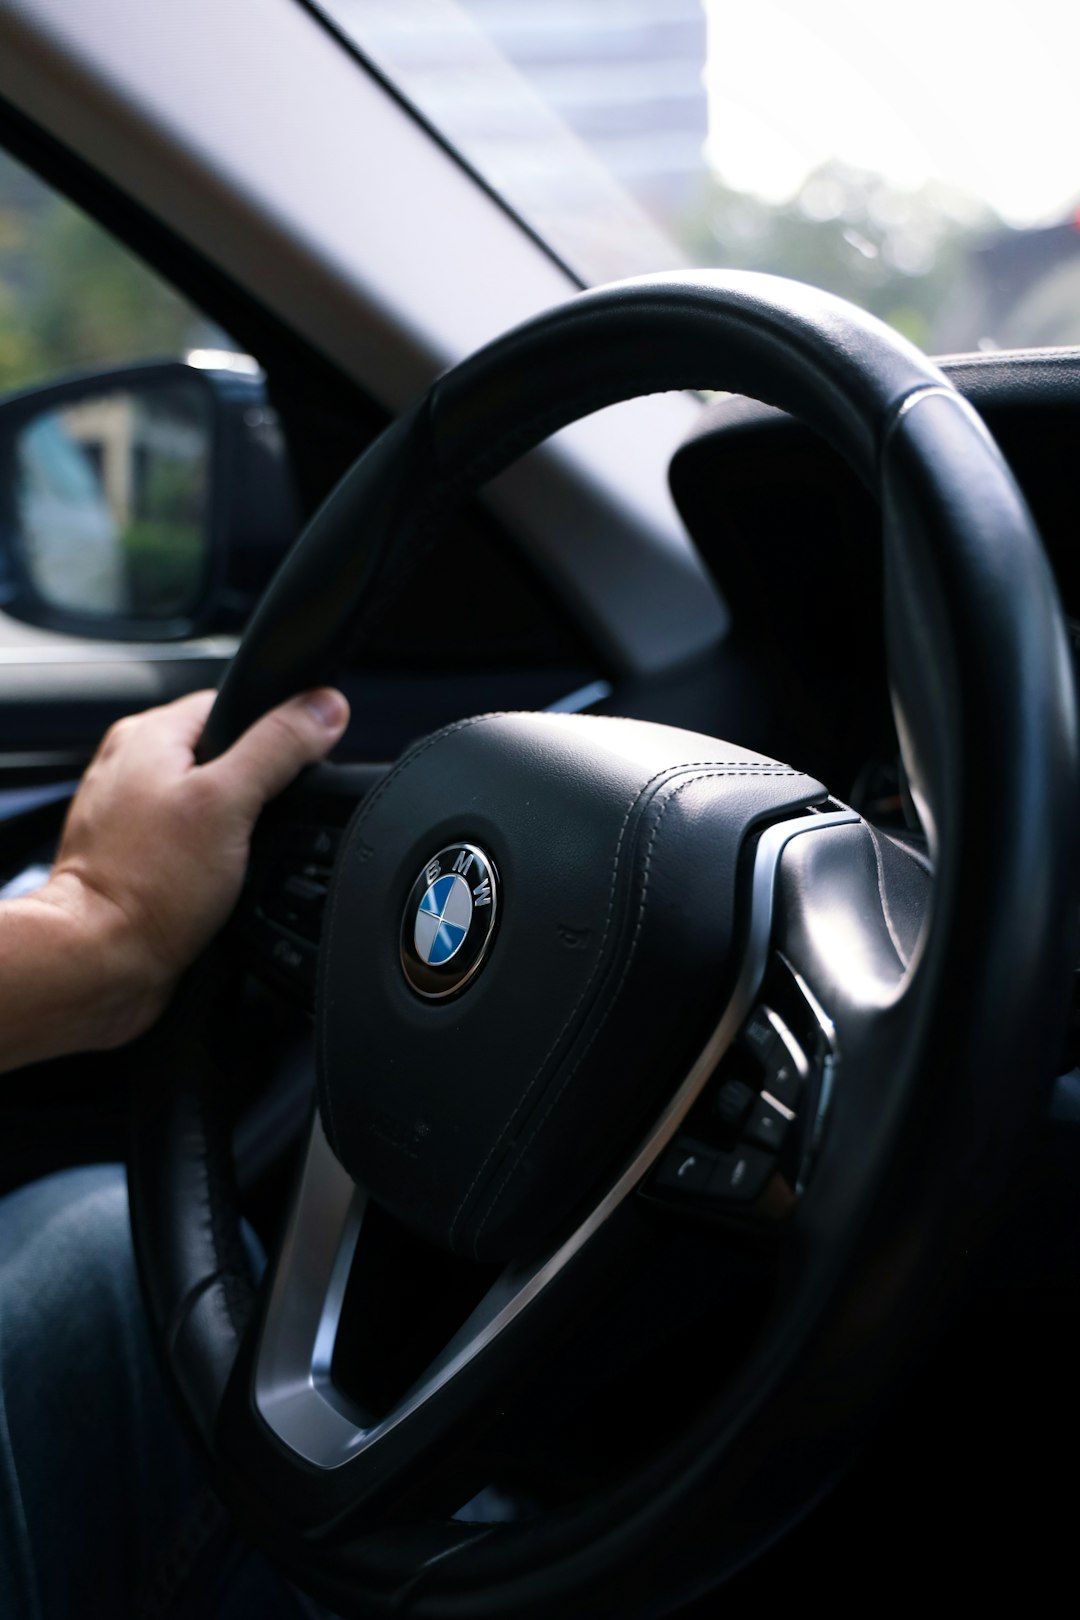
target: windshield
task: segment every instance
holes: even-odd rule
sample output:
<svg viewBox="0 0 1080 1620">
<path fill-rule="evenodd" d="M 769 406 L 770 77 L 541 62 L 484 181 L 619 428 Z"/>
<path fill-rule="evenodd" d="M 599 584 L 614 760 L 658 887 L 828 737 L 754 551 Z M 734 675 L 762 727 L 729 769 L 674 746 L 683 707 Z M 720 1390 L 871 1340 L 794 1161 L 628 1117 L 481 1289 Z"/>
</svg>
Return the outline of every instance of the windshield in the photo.
<svg viewBox="0 0 1080 1620">
<path fill-rule="evenodd" d="M 316 0 L 319 8 L 587 283 L 687 264 L 752 268 L 794 276 L 846 295 L 935 352 L 1080 342 L 1080 120 L 1074 74 L 1080 55 L 1080 11 L 1055 0 L 909 0 L 900 8 L 860 0 L 451 0 Z"/>
</svg>

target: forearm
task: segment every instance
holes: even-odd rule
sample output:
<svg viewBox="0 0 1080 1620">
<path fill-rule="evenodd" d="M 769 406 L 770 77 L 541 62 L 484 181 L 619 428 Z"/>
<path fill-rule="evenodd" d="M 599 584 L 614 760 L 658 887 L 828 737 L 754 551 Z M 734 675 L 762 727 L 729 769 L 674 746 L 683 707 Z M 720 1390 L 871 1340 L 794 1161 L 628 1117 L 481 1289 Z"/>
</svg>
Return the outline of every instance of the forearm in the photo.
<svg viewBox="0 0 1080 1620">
<path fill-rule="evenodd" d="M 32 896 L 0 903 L 0 991 L 4 1011 L 0 1031 L 0 1072 L 77 1051 L 115 1047 L 134 1036 L 157 1016 L 167 995 L 167 977 L 134 939 L 125 919 L 113 904 L 70 875 L 60 875 Z"/>
</svg>

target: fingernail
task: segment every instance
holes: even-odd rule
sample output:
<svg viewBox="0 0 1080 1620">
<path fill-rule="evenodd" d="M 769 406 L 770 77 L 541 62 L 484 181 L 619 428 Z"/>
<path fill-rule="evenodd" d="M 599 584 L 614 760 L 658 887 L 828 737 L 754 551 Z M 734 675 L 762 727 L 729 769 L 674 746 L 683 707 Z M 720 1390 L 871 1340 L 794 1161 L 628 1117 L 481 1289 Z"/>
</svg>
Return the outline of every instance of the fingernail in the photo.
<svg viewBox="0 0 1080 1620">
<path fill-rule="evenodd" d="M 304 695 L 303 702 L 322 726 L 329 730 L 338 730 L 344 726 L 348 717 L 348 704 L 342 694 L 334 689 L 325 688 L 315 690 Z"/>
</svg>

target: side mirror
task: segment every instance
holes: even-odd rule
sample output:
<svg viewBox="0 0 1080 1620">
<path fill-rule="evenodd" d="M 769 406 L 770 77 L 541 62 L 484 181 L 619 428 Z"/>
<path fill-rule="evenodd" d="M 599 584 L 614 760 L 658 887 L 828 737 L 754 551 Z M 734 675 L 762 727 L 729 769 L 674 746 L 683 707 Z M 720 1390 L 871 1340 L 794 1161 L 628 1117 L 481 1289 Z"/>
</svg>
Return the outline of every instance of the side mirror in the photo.
<svg viewBox="0 0 1080 1620">
<path fill-rule="evenodd" d="M 234 357 L 222 355 L 219 367 L 163 361 L 64 380 L 0 400 L 0 607 L 10 615 L 56 631 L 107 639 L 168 640 L 239 629 L 299 527 L 299 514 L 285 447 L 260 374 L 250 361 L 233 369 Z"/>
</svg>

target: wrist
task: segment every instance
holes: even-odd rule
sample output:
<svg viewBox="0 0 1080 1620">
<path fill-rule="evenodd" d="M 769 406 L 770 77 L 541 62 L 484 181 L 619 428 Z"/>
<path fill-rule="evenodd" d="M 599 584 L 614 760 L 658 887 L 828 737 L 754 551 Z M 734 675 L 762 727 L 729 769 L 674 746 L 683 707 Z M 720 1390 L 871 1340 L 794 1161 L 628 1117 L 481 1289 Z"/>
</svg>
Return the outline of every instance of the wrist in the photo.
<svg viewBox="0 0 1080 1620">
<path fill-rule="evenodd" d="M 142 938 L 123 908 L 72 870 L 56 871 L 40 891 L 15 904 L 38 908 L 39 925 L 51 936 L 52 986 L 58 1025 L 64 1028 L 64 1051 L 113 1048 L 128 1042 L 149 1027 L 165 1005 L 172 988 L 172 978 Z"/>
</svg>

